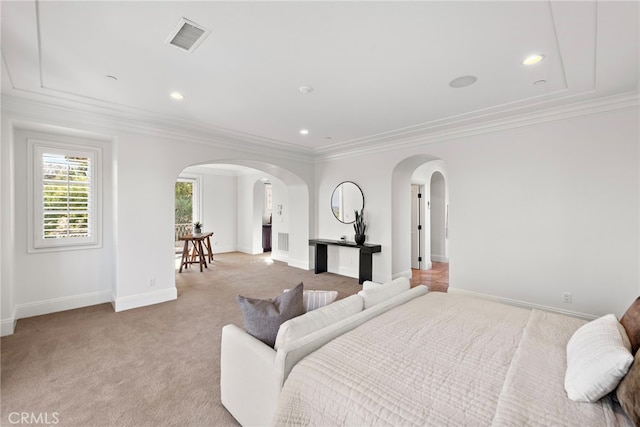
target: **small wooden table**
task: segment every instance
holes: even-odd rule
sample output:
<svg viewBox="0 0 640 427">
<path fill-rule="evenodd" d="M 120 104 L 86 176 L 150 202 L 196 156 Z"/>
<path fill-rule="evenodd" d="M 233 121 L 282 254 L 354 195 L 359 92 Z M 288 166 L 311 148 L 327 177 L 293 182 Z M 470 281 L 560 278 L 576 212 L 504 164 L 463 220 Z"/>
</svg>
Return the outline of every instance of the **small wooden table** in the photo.
<svg viewBox="0 0 640 427">
<path fill-rule="evenodd" d="M 179 271 L 181 274 L 183 267 L 187 269 L 189 265 L 195 263 L 199 263 L 200 267 L 200 272 L 203 272 L 203 266 L 207 269 L 207 257 L 210 264 L 213 260 L 210 239 L 214 232 L 205 232 L 200 234 L 190 234 L 179 237 L 179 240 L 185 242 Z M 189 242 L 193 242 L 193 253 L 189 255 Z M 196 256 L 199 260 L 195 260 Z M 205 248 L 207 252 L 205 254 Z"/>
</svg>

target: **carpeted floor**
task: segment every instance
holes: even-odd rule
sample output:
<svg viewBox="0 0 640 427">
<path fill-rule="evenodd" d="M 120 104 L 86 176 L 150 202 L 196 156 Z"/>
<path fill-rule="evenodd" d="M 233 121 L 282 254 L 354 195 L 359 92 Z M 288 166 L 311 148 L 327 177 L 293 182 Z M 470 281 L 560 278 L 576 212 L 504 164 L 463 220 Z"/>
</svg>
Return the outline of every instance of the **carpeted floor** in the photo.
<svg viewBox="0 0 640 427">
<path fill-rule="evenodd" d="M 25 412 L 59 426 L 221 426 L 237 424 L 220 403 L 219 388 L 220 327 L 231 322 L 242 326 L 242 318 L 236 299 L 237 294 L 262 298 L 273 297 L 303 280 L 306 289 L 338 290 L 340 299 L 361 289 L 356 279 L 327 273 L 318 275 L 271 261 L 268 255 L 251 256 L 234 253 L 216 255 L 213 264 L 201 274 L 197 267 L 176 275 L 178 299 L 170 302 L 117 313 L 107 304 L 19 320 L 14 335 L 1 338 L 1 425 L 11 425 L 18 417 L 14 413 Z"/>
</svg>

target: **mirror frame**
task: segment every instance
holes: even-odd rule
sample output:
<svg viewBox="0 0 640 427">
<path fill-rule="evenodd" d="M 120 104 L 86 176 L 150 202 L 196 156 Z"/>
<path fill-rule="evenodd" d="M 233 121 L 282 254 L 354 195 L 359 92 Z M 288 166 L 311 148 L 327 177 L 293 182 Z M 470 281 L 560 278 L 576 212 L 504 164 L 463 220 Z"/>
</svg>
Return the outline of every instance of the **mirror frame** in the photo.
<svg viewBox="0 0 640 427">
<path fill-rule="evenodd" d="M 359 191 L 362 198 L 362 202 L 361 206 L 358 210 L 364 209 L 365 203 L 365 199 L 364 194 L 360 186 L 358 186 L 355 182 L 351 181 L 343 181 L 336 186 L 333 191 L 331 196 L 330 203 L 331 210 L 335 218 L 339 221 L 344 224 L 351 224 L 355 222 L 355 219 L 351 221 L 347 222 L 340 218 L 338 216 L 334 208 L 333 203 L 334 196 L 338 190 L 342 185 L 347 184 L 351 184 L 356 187 Z"/>
</svg>

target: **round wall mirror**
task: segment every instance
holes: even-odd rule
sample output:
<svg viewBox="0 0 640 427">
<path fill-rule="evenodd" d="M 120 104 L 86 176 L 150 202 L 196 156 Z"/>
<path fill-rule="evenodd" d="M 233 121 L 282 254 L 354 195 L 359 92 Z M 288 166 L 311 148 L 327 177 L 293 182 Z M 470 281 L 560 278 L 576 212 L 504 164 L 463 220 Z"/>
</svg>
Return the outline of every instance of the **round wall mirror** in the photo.
<svg viewBox="0 0 640 427">
<path fill-rule="evenodd" d="M 331 208 L 334 215 L 338 220 L 346 224 L 354 223 L 355 219 L 354 211 L 360 211 L 364 206 L 364 197 L 362 191 L 358 185 L 350 181 L 346 181 L 339 184 L 333 191 L 331 199 Z"/>
</svg>

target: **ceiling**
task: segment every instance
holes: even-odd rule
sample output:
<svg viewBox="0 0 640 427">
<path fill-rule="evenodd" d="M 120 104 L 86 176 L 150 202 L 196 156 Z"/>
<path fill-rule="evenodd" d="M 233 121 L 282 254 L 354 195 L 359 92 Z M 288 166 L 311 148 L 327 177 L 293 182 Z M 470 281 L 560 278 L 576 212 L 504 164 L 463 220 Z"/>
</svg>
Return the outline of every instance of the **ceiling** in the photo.
<svg viewBox="0 0 640 427">
<path fill-rule="evenodd" d="M 74 101 L 86 107 L 156 118 L 165 123 L 194 123 L 237 135 L 257 136 L 271 142 L 315 151 L 417 131 L 427 132 L 434 129 L 517 114 L 639 90 L 640 2 L 455 1 L 395 2 L 327 2 L 41 1 L 2 1 L 2 90 L 4 94 L 64 102 Z M 165 43 L 182 17 L 189 19 L 212 32 L 191 54 Z M 448 84 L 455 78 L 470 75 L 478 80 L 468 87 L 454 88 Z M 521 63 L 531 53 L 543 53 L 546 59 L 531 67 Z M 168 96 L 175 90 L 185 95 L 179 102 Z M 312 86 L 313 92 L 301 93 L 300 86 Z"/>
</svg>

